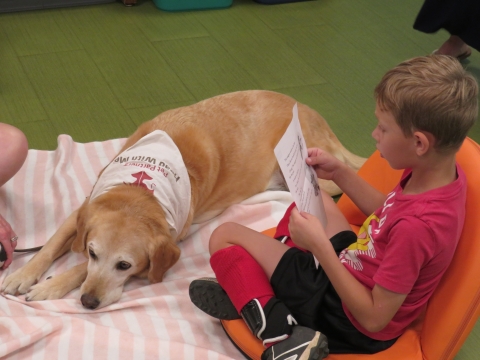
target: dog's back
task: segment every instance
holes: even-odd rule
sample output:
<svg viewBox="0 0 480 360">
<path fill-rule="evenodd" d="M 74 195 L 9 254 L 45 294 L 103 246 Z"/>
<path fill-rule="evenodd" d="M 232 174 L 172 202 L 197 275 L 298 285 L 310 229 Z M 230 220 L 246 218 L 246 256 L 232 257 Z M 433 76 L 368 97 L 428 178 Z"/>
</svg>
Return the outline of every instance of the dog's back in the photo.
<svg viewBox="0 0 480 360">
<path fill-rule="evenodd" d="M 141 126 L 138 130 L 140 134 L 145 134 L 157 129 L 165 130 L 178 146 L 190 175 L 192 188 L 192 207 L 195 214 L 194 221 L 202 221 L 216 215 L 227 207 L 267 189 L 271 180 L 278 172 L 278 166 L 273 150 L 292 120 L 292 110 L 296 101 L 290 97 L 276 92 L 257 90 L 230 93 L 214 97 L 189 106 L 167 111 Z M 344 148 L 323 118 L 315 111 L 303 104 L 298 104 L 299 116 L 306 142 L 308 147 L 320 147 L 330 152 L 356 169 L 365 161 Z M 329 182 L 322 187 L 331 187 L 330 192 L 339 192 L 335 186 Z"/>
</svg>

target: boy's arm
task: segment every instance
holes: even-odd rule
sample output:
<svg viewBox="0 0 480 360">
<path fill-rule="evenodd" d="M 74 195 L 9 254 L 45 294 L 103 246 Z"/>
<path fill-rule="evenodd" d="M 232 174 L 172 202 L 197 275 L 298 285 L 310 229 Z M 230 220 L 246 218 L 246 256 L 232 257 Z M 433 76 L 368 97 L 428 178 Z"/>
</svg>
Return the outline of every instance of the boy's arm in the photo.
<svg viewBox="0 0 480 360">
<path fill-rule="evenodd" d="M 355 171 L 332 155 L 318 148 L 309 148 L 308 153 L 307 164 L 313 166 L 316 173 L 319 178 L 334 181 L 340 188 L 359 208 L 365 215 L 370 215 L 385 202 L 386 196 L 357 175 Z"/>
<path fill-rule="evenodd" d="M 404 301 L 407 295 L 393 292 L 384 288 L 379 285 L 375 285 L 371 291 L 362 284 L 356 279 L 352 275 L 339 260 L 331 246 L 329 251 L 314 249 L 313 254 L 319 261 L 331 282 L 341 299 L 361 326 L 370 332 L 377 332 L 382 330 L 390 321 L 396 313 Z"/>
<path fill-rule="evenodd" d="M 386 199 L 386 195 L 385 195 L 376 189 L 357 174 L 353 169 L 342 163 L 339 167 L 332 179 L 353 202 L 366 216 L 370 215 L 383 205 Z"/>
</svg>

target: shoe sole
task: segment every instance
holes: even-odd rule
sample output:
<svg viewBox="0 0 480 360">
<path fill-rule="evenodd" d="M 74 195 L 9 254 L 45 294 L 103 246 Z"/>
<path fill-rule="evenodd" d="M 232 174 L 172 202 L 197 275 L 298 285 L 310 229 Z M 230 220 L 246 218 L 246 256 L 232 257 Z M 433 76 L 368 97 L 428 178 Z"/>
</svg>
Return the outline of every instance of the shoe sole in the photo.
<svg viewBox="0 0 480 360">
<path fill-rule="evenodd" d="M 471 56 L 472 52 L 473 51 L 469 50 L 467 51 L 462 54 L 456 57 L 460 61 L 462 61 L 466 59 L 470 56 Z"/>
<path fill-rule="evenodd" d="M 189 287 L 189 295 L 193 304 L 212 317 L 222 320 L 233 320 L 241 318 L 238 313 L 233 304 L 226 293 L 215 279 L 207 278 L 203 278 L 192 281 Z"/>
<path fill-rule="evenodd" d="M 323 359 L 329 355 L 328 343 L 327 338 L 323 333 L 318 332 L 314 338 L 306 349 L 302 355 L 299 360 L 318 360 Z"/>
<path fill-rule="evenodd" d="M 456 57 L 457 60 L 461 62 L 462 61 L 466 59 L 471 56 L 472 52 L 471 49 L 468 49 L 468 50 L 461 54 L 457 56 Z M 437 53 L 438 49 L 437 49 L 432 52 L 433 56 L 434 55 Z"/>
<path fill-rule="evenodd" d="M 314 336 L 309 342 L 308 346 L 303 351 L 299 357 L 294 352 L 294 350 L 303 345 L 299 344 L 295 345 L 290 344 L 291 348 L 285 347 L 276 350 L 281 352 L 276 355 L 273 348 L 277 345 L 268 348 L 262 353 L 261 360 L 285 359 L 308 360 L 320 360 L 325 358 L 329 355 L 328 342 L 326 335 L 317 331 Z M 297 331 L 305 332 L 303 331 L 312 332 L 313 330 L 306 328 L 300 330 L 298 329 L 303 327 L 299 327 L 293 329 L 292 337 L 300 333 Z M 283 341 L 289 341 L 289 338 Z M 304 335 L 300 335 L 301 338 Z"/>
</svg>

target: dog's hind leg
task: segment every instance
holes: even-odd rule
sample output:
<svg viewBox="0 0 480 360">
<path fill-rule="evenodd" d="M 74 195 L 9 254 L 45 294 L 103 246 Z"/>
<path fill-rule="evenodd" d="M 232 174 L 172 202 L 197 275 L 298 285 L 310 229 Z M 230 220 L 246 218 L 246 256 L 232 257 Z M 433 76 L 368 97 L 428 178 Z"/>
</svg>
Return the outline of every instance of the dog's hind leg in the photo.
<svg viewBox="0 0 480 360">
<path fill-rule="evenodd" d="M 70 215 L 51 238 L 47 242 L 44 246 L 27 264 L 8 276 L 4 281 L 0 290 L 1 292 L 13 295 L 18 294 L 24 294 L 29 290 L 31 286 L 35 284 L 55 260 L 70 250 L 71 245 L 76 234 L 76 225 L 78 209 Z"/>
<path fill-rule="evenodd" d="M 274 172 L 267 186 L 267 190 L 275 191 L 276 190 L 284 191 L 288 191 L 288 188 L 284 177 L 279 167 L 274 171 Z"/>
</svg>

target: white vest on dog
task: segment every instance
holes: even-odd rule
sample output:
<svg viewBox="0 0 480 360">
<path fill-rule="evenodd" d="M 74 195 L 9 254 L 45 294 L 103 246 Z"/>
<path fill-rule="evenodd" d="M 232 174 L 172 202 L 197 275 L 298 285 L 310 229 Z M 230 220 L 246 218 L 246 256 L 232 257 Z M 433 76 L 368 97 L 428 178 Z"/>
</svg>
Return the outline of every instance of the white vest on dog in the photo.
<svg viewBox="0 0 480 360">
<path fill-rule="evenodd" d="M 176 145 L 166 132 L 160 130 L 156 130 L 142 138 L 132 146 L 120 154 L 106 167 L 94 186 L 90 197 L 90 201 L 120 184 L 128 184 L 140 186 L 149 191 L 157 198 L 165 213 L 172 237 L 176 239 L 184 226 L 190 210 L 191 194 L 191 187 L 188 173 L 181 154 Z"/>
</svg>

